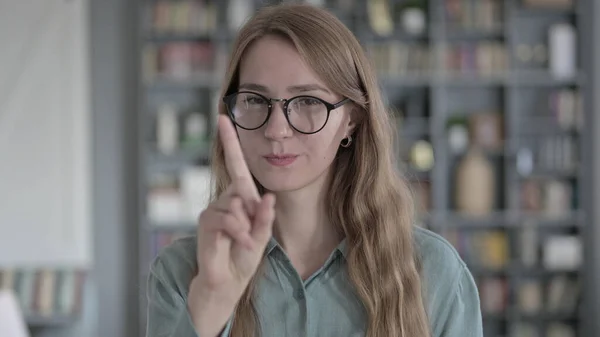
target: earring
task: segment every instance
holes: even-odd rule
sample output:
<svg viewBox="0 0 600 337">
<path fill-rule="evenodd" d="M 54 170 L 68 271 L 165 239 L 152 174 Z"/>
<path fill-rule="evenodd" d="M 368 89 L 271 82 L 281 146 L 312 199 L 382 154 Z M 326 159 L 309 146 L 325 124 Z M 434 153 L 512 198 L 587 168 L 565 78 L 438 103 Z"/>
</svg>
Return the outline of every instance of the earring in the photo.
<svg viewBox="0 0 600 337">
<path fill-rule="evenodd" d="M 347 148 L 351 145 L 352 141 L 352 137 L 350 136 L 348 136 L 341 141 L 340 145 L 345 148 Z"/>
</svg>

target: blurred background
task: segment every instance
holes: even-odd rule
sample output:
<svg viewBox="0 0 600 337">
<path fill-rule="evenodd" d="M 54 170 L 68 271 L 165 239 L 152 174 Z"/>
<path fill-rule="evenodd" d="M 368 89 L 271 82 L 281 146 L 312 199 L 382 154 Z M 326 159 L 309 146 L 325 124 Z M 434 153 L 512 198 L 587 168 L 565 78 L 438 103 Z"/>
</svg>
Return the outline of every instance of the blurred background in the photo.
<svg viewBox="0 0 600 337">
<path fill-rule="evenodd" d="M 240 0 L 0 0 L 0 288 L 13 291 L 31 337 L 70 336 L 132 337 L 145 335 L 145 286 L 149 264 L 161 248 L 177 238 L 194 233 L 195 218 L 208 200 L 208 152 L 214 131 L 215 110 L 226 60 L 235 32 L 255 9 L 278 1 Z M 394 112 L 399 139 L 396 150 L 403 170 L 414 188 L 419 213 L 418 224 L 443 235 L 454 245 L 473 273 L 479 288 L 486 337 L 600 337 L 600 250 L 596 248 L 600 239 L 600 170 L 598 91 L 600 78 L 599 1 L 593 0 L 314 0 L 308 2 L 329 8 L 357 35 L 377 70 L 387 104 Z"/>
</svg>

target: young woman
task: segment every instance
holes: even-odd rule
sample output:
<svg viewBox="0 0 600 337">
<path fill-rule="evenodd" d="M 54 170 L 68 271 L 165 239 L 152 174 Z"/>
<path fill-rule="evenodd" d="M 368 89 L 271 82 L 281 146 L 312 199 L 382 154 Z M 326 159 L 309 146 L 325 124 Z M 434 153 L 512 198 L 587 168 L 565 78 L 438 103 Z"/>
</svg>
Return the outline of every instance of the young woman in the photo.
<svg viewBox="0 0 600 337">
<path fill-rule="evenodd" d="M 298 4 L 266 8 L 257 13 L 239 32 L 225 79 L 212 164 L 216 187 L 212 204 L 200 214 L 197 236 L 180 240 L 163 250 L 151 266 L 148 294 L 149 303 L 147 337 L 279 336 L 460 337 L 483 336 L 477 288 L 470 273 L 453 248 L 441 237 L 414 225 L 413 203 L 407 184 L 398 173 L 393 154 L 393 136 L 396 131 L 383 102 L 375 75 L 360 44 L 350 31 L 332 15 L 322 9 Z"/>
</svg>

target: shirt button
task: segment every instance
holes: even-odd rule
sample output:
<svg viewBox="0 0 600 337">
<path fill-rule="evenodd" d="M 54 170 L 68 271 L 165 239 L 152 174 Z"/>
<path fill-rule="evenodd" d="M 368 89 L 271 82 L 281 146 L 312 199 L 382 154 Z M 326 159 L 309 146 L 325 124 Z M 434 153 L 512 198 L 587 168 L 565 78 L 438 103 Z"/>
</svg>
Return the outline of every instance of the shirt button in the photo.
<svg viewBox="0 0 600 337">
<path fill-rule="evenodd" d="M 296 299 L 301 300 L 302 300 L 306 297 L 305 296 L 303 289 L 299 289 L 295 291 L 295 295 L 294 295 Z"/>
</svg>

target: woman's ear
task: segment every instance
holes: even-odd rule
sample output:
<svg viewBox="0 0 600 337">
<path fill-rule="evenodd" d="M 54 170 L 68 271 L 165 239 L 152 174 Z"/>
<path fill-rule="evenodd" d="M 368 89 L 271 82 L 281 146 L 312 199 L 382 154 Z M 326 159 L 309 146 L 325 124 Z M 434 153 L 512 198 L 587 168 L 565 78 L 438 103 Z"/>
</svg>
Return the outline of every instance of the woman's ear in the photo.
<svg viewBox="0 0 600 337">
<path fill-rule="evenodd" d="M 353 134 L 358 123 L 358 119 L 360 115 L 360 108 L 352 103 L 350 110 L 349 108 L 349 111 L 346 128 L 346 135 L 353 135 Z"/>
</svg>

